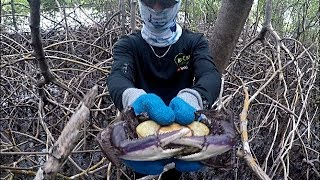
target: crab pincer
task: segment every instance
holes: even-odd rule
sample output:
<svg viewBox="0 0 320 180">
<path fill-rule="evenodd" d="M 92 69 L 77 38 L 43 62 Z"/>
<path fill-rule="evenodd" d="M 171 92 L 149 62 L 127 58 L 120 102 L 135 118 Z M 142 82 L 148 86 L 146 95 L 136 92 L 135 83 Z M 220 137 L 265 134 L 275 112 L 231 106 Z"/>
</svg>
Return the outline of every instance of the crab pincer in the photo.
<svg viewBox="0 0 320 180">
<path fill-rule="evenodd" d="M 144 137 L 139 137 L 136 132 L 136 128 L 139 123 L 137 119 L 131 109 L 127 109 L 129 110 L 124 111 L 114 124 L 109 125 L 109 126 L 101 131 L 97 136 L 97 141 L 107 158 L 117 166 L 120 167 L 120 159 L 142 161 L 146 161 L 159 160 L 173 157 L 180 153 L 180 151 L 185 147 L 170 146 L 171 142 L 179 139 L 189 133 L 190 133 L 190 129 L 186 128 L 182 128 L 178 130 L 173 131 L 160 134 L 156 132 L 152 135 Z"/>
<path fill-rule="evenodd" d="M 181 160 L 190 161 L 198 161 L 205 160 L 210 158 L 224 153 L 232 149 L 235 144 L 236 131 L 234 125 L 234 119 L 233 115 L 229 112 L 219 112 L 213 110 L 198 112 L 196 113 L 203 113 L 206 118 L 202 120 L 209 128 L 210 132 L 208 135 L 202 136 L 187 136 L 176 140 L 171 143 L 177 144 L 185 147 L 184 151 L 189 153 L 184 153 L 177 156 L 176 158 Z M 188 151 L 188 149 L 192 149 L 192 152 Z"/>
</svg>

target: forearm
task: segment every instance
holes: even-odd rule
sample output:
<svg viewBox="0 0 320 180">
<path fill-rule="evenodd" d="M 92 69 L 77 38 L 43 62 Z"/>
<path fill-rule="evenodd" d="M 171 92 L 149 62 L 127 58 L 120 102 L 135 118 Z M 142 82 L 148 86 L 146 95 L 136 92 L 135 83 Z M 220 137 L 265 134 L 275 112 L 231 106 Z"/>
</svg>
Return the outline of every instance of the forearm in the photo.
<svg viewBox="0 0 320 180">
<path fill-rule="evenodd" d="M 221 85 L 221 75 L 217 72 L 219 71 L 214 71 L 202 76 L 198 79 L 196 81 L 192 89 L 196 90 L 201 95 L 202 99 L 202 101 L 206 100 L 209 106 L 211 106 L 217 98 L 219 96 Z"/>
<path fill-rule="evenodd" d="M 109 75 L 107 79 L 107 84 L 110 95 L 111 98 L 116 107 L 120 110 L 124 108 L 123 104 L 123 100 L 122 96 L 125 90 L 129 88 L 134 88 L 135 74 L 136 69 L 135 66 L 135 62 L 132 53 L 132 47 L 128 37 L 126 36 L 125 36 L 119 40 L 115 45 L 113 51 L 113 61 L 111 73 Z"/>
<path fill-rule="evenodd" d="M 111 99 L 115 105 L 117 109 L 121 110 L 120 111 L 124 108 L 123 103 L 122 97 L 123 93 L 126 89 L 131 88 L 133 87 L 132 83 L 128 82 L 118 75 L 114 74 L 110 74 L 108 78 L 107 79 L 107 83 L 108 89 L 110 96 Z"/>
<path fill-rule="evenodd" d="M 207 40 L 203 37 L 198 41 L 198 42 L 196 46 L 195 46 L 193 67 L 195 71 L 195 79 L 194 86 L 191 88 L 195 90 L 200 94 L 203 99 L 207 101 L 209 106 L 211 106 L 217 98 L 220 92 L 221 80 L 221 75 L 217 69 L 211 56 Z"/>
</svg>

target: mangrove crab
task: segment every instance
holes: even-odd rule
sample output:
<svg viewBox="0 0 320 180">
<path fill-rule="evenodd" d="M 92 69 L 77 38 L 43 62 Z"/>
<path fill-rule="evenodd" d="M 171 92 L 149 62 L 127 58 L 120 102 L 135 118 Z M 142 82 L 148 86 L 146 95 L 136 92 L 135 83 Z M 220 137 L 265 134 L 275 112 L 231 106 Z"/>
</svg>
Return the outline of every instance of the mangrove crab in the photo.
<svg viewBox="0 0 320 180">
<path fill-rule="evenodd" d="M 177 124 L 173 124 L 169 126 L 162 127 L 154 122 L 149 120 L 146 115 L 135 116 L 133 109 L 130 107 L 125 110 L 116 118 L 114 122 L 100 132 L 97 136 L 97 140 L 102 150 L 108 159 L 118 167 L 120 166 L 120 159 L 139 161 L 147 161 L 164 159 L 169 158 L 175 158 L 187 161 L 198 161 L 205 160 L 228 151 L 234 146 L 236 133 L 235 131 L 232 113 L 226 113 L 218 112 L 212 109 L 210 110 L 196 111 L 196 119 L 202 119 L 187 126 L 182 126 Z"/>
</svg>

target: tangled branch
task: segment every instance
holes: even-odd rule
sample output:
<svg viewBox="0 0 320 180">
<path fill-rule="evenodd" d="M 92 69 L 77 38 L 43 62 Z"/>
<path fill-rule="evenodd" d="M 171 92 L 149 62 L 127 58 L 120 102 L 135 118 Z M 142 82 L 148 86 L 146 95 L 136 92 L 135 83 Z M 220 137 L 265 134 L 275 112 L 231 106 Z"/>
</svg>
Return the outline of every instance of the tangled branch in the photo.
<svg viewBox="0 0 320 180">
<path fill-rule="evenodd" d="M 31 33 L 1 33 L 1 65 L 0 108 L 1 174 L 6 178 L 23 178 L 27 176 L 35 176 L 38 169 L 45 164 L 50 149 L 58 138 L 74 112 L 77 112 L 78 101 L 72 93 L 83 95 L 97 83 L 98 93 L 90 111 L 90 117 L 80 129 L 81 134 L 73 149 L 58 172 L 57 176 L 64 179 L 83 178 L 114 178 L 117 170 L 103 156 L 94 140 L 97 133 L 109 123 L 114 118 L 116 111 L 109 97 L 108 90 L 105 83 L 105 79 L 111 68 L 112 59 L 111 52 L 112 46 L 120 36 L 121 22 L 112 17 L 106 26 L 96 27 L 85 27 L 81 26 L 68 29 L 72 40 L 66 39 L 64 30 L 39 31 L 43 40 L 43 54 L 52 76 L 57 77 L 72 90 L 68 91 L 55 83 L 49 83 L 43 86 L 43 92 L 49 101 L 45 104 L 41 99 L 37 84 L 42 74 L 39 75 L 37 61 L 30 53 L 33 49 L 28 41 L 31 37 Z M 258 38 L 259 34 L 254 36 L 249 44 L 243 44 L 239 43 L 231 62 L 226 71 L 223 92 L 221 96 L 221 103 L 236 114 L 241 114 L 243 107 L 243 102 L 247 102 L 246 130 L 249 135 L 243 137 L 243 142 L 240 148 L 252 153 L 248 160 L 240 158 L 235 166 L 239 171 L 237 179 L 256 178 L 256 173 L 262 171 L 272 179 L 315 179 L 319 178 L 320 137 L 319 106 L 319 86 L 316 82 L 318 77 L 319 61 L 313 54 L 316 44 L 306 45 L 294 39 L 278 37 L 271 29 L 263 34 L 263 40 Z M 195 173 L 184 173 L 182 178 L 187 179 L 191 177 L 201 179 L 232 179 L 232 173 L 224 168 L 207 167 L 203 171 Z M 120 171 L 123 179 L 129 179 L 134 177 L 134 173 L 122 165 Z M 66 49 L 72 41 L 75 53 L 71 53 Z M 262 169 L 258 170 L 249 168 L 251 161 Z M 248 93 L 248 100 L 244 100 L 243 90 L 245 86 Z M 242 126 L 242 132 L 246 131 Z"/>
</svg>

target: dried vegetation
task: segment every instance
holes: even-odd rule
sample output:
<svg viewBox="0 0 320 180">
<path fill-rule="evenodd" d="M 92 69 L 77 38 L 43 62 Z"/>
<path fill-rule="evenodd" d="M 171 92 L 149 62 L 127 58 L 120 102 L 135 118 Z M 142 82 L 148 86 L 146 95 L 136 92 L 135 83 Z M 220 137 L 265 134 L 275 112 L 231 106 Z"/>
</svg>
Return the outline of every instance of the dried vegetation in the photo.
<svg viewBox="0 0 320 180">
<path fill-rule="evenodd" d="M 216 106 L 224 107 L 235 112 L 240 135 L 240 114 L 243 109 L 245 98 L 244 89 L 248 92 L 249 98 L 245 101 L 250 103 L 246 116 L 248 133 L 248 141 L 249 149 L 256 162 L 266 173 L 271 179 L 320 179 L 320 154 L 319 89 L 318 61 L 314 55 L 315 49 L 315 44 L 306 46 L 293 39 L 282 39 L 278 40 L 270 33 L 266 33 L 264 41 L 256 41 L 248 46 L 246 42 L 239 42 L 225 74 L 223 92 Z M 49 149 L 58 138 L 61 132 L 80 102 L 69 93 L 55 84 L 45 84 L 44 91 L 47 101 L 42 102 L 38 92 L 37 84 L 41 78 L 38 66 L 32 54 L 29 33 L 1 33 L 1 64 L 0 109 L 1 161 L 1 178 L 8 179 L 15 178 L 32 179 L 41 165 L 45 162 Z M 118 21 L 110 21 L 110 26 L 106 29 L 115 29 L 104 32 L 102 28 L 92 27 L 79 27 L 68 30 L 73 37 L 69 40 L 65 40 L 65 31 L 54 29 L 41 32 L 47 61 L 54 76 L 66 85 L 82 98 L 93 85 L 98 84 L 98 95 L 91 110 L 90 120 L 87 121 L 81 131 L 81 136 L 76 146 L 59 172 L 58 177 L 67 179 L 79 177 L 85 179 L 115 178 L 116 170 L 103 156 L 95 140 L 95 136 L 101 128 L 106 127 L 114 118 L 116 111 L 108 95 L 108 90 L 105 83 L 112 63 L 111 47 L 120 35 Z M 183 174 L 182 179 L 257 179 L 255 175 L 245 162 L 242 148 L 245 144 L 241 143 L 240 136 L 238 145 L 232 153 L 237 153 L 237 157 L 231 166 L 221 167 L 206 167 L 200 172 Z M 124 167 L 120 170 L 124 179 L 134 179 L 134 174 Z M 254 39 L 258 34 L 247 34 L 240 39 Z"/>
</svg>

